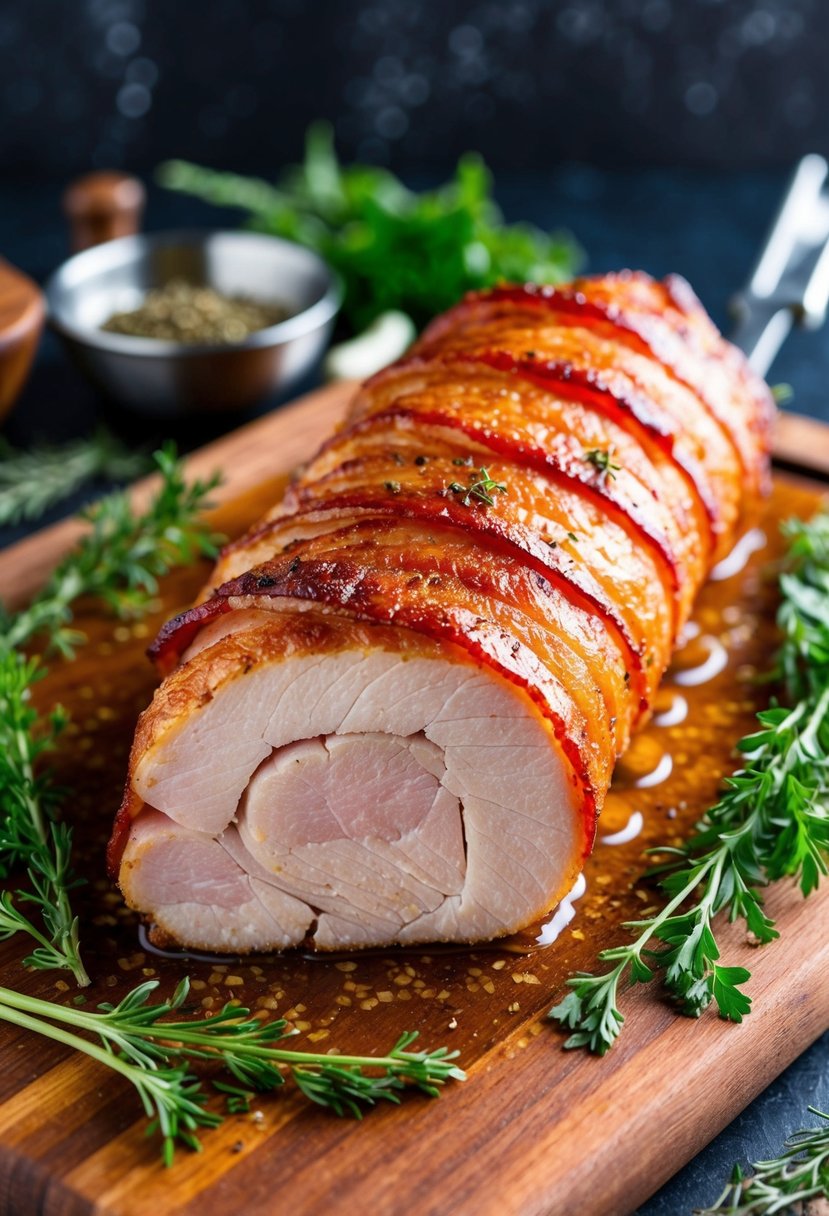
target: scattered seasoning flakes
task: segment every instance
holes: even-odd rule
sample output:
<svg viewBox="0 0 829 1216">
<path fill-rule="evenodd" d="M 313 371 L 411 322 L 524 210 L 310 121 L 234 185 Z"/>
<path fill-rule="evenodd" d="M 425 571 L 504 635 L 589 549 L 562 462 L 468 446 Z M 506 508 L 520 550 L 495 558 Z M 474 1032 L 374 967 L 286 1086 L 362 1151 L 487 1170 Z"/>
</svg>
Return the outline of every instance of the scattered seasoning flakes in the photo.
<svg viewBox="0 0 829 1216">
<path fill-rule="evenodd" d="M 357 963 L 353 961 L 339 961 L 335 963 L 335 968 L 340 971 L 346 973 L 355 971 L 357 968 Z"/>
<path fill-rule="evenodd" d="M 458 1026 L 458 1022 L 457 1018 L 453 1016 L 448 1025 L 448 1030 L 455 1030 Z"/>
<path fill-rule="evenodd" d="M 394 993 L 388 990 L 383 990 L 376 993 L 378 1001 L 382 1003 L 391 1003 L 394 999 Z"/>
<path fill-rule="evenodd" d="M 513 1014 L 519 1012 L 520 1008 L 520 1003 L 516 1001 L 511 1003 L 508 1007 L 508 1012 Z"/>
<path fill-rule="evenodd" d="M 329 1037 L 330 1031 L 326 1029 L 320 1029 L 307 1035 L 309 1042 L 319 1042 Z"/>
<path fill-rule="evenodd" d="M 500 959 L 495 961 L 491 965 L 493 970 L 502 970 L 506 965 L 506 959 Z"/>
</svg>

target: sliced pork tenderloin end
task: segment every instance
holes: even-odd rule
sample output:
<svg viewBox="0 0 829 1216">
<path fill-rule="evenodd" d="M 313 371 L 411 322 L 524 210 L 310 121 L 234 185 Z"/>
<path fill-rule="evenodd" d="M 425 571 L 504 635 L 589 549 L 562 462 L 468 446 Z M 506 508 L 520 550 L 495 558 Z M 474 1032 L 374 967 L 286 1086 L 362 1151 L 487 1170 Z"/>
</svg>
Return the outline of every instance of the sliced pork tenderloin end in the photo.
<svg viewBox="0 0 829 1216">
<path fill-rule="evenodd" d="M 370 626 L 333 616 L 242 610 L 213 624 L 214 634 L 167 680 L 140 724 L 126 794 L 110 859 L 127 902 L 156 924 L 164 937 L 191 948 L 245 952 L 304 944 L 323 950 L 452 939 L 472 941 L 506 935 L 546 912 L 573 882 L 594 835 L 595 815 L 586 811 L 584 782 L 559 743 L 553 726 L 525 688 L 452 646 L 428 641 L 407 630 Z"/>
</svg>

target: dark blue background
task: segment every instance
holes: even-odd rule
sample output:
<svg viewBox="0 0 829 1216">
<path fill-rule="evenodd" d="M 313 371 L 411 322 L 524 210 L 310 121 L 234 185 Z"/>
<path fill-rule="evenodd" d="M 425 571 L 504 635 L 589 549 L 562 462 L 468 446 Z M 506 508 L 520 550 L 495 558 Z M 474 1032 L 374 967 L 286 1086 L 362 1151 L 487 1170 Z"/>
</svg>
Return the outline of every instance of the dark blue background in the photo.
<svg viewBox="0 0 829 1216">
<path fill-rule="evenodd" d="M 825 70 L 829 14 L 824 0 L 439 0 L 93 0 L 6 0 L 0 11 L 0 164 L 30 174 L 74 172 L 79 165 L 151 167 L 163 156 L 178 156 L 262 172 L 298 155 L 305 126 L 313 116 L 333 119 L 344 155 L 440 172 L 468 146 L 479 149 L 500 169 L 546 168 L 565 159 L 603 165 L 780 166 L 803 152 L 829 149 L 829 73 Z"/>
<path fill-rule="evenodd" d="M 273 177 L 284 162 L 298 156 L 305 124 L 319 115 L 333 119 L 343 155 L 386 161 L 419 185 L 449 174 L 454 157 L 470 146 L 481 149 L 496 171 L 498 196 L 508 217 L 572 229 L 587 251 L 592 271 L 627 265 L 686 274 L 719 324 L 728 326 L 728 297 L 744 282 L 795 157 L 806 151 L 829 151 L 829 72 L 825 71 L 829 8 L 816 0 L 505 0 L 484 3 L 326 0 L 212 0 L 163 4 L 152 0 L 29 0 L 0 10 L 0 161 L 4 166 L 0 205 L 0 252 L 41 281 L 68 253 L 57 197 L 67 178 L 94 165 L 148 171 L 164 156 L 177 155 Z M 807 1104 L 829 1107 L 829 1037 L 825 1037 L 641 1210 L 641 1216 L 678 1216 L 714 1199 L 735 1162 L 775 1154 L 785 1135 L 807 1120 Z M 152 442 L 163 434 L 147 423 L 112 413 L 65 362 L 53 338 L 46 336 L 33 376 L 4 431 L 15 443 L 85 433 L 100 416 L 131 441 Z M 793 335 L 770 376 L 794 386 L 796 410 L 829 420 L 829 333 Z M 238 217 L 151 189 L 146 227 L 235 222 Z M 195 447 L 232 423 L 215 421 L 177 429 L 181 447 Z"/>
</svg>

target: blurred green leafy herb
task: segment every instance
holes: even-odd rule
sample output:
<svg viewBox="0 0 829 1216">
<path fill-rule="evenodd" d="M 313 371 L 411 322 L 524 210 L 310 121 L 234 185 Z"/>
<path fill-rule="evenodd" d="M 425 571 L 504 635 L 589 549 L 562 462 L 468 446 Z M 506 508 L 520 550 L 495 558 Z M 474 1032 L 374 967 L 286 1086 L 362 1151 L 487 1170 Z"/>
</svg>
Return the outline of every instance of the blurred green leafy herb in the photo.
<svg viewBox="0 0 829 1216">
<path fill-rule="evenodd" d="M 16 449 L 0 436 L 0 527 L 38 519 L 51 507 L 65 499 L 89 482 L 97 478 L 115 482 L 130 481 L 149 469 L 152 463 L 148 454 L 130 451 L 108 431 L 101 428 L 93 436 L 74 440 L 61 446 L 38 445 L 26 450 Z"/>
<path fill-rule="evenodd" d="M 453 178 L 438 189 L 415 194 L 386 169 L 362 165 L 341 166 L 334 149 L 330 125 L 318 122 L 308 130 L 303 164 L 286 169 L 275 186 L 263 180 L 222 173 L 175 159 L 159 166 L 158 179 L 165 186 L 222 206 L 239 207 L 248 214 L 248 226 L 296 241 L 320 253 L 339 274 L 345 287 L 344 316 L 357 333 L 383 312 L 394 309 L 407 313 L 419 328 L 440 311 L 456 303 L 467 290 L 487 287 L 500 280 L 558 282 L 572 276 L 582 258 L 575 241 L 565 233 L 547 233 L 529 224 L 506 224 L 492 196 L 492 178 L 480 156 L 471 153 L 461 158 Z"/>
</svg>

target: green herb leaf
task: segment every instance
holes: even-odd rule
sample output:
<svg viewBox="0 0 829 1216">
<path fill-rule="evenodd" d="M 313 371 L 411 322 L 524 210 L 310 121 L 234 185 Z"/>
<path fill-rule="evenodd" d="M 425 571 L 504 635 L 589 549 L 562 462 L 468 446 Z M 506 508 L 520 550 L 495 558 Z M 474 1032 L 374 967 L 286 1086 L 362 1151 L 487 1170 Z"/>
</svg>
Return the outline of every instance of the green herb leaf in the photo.
<svg viewBox="0 0 829 1216">
<path fill-rule="evenodd" d="M 591 464 L 599 471 L 603 480 L 615 479 L 615 473 L 621 470 L 621 466 L 613 462 L 614 449 L 611 445 L 608 449 L 587 449 L 584 453 L 584 461 Z"/>
</svg>

